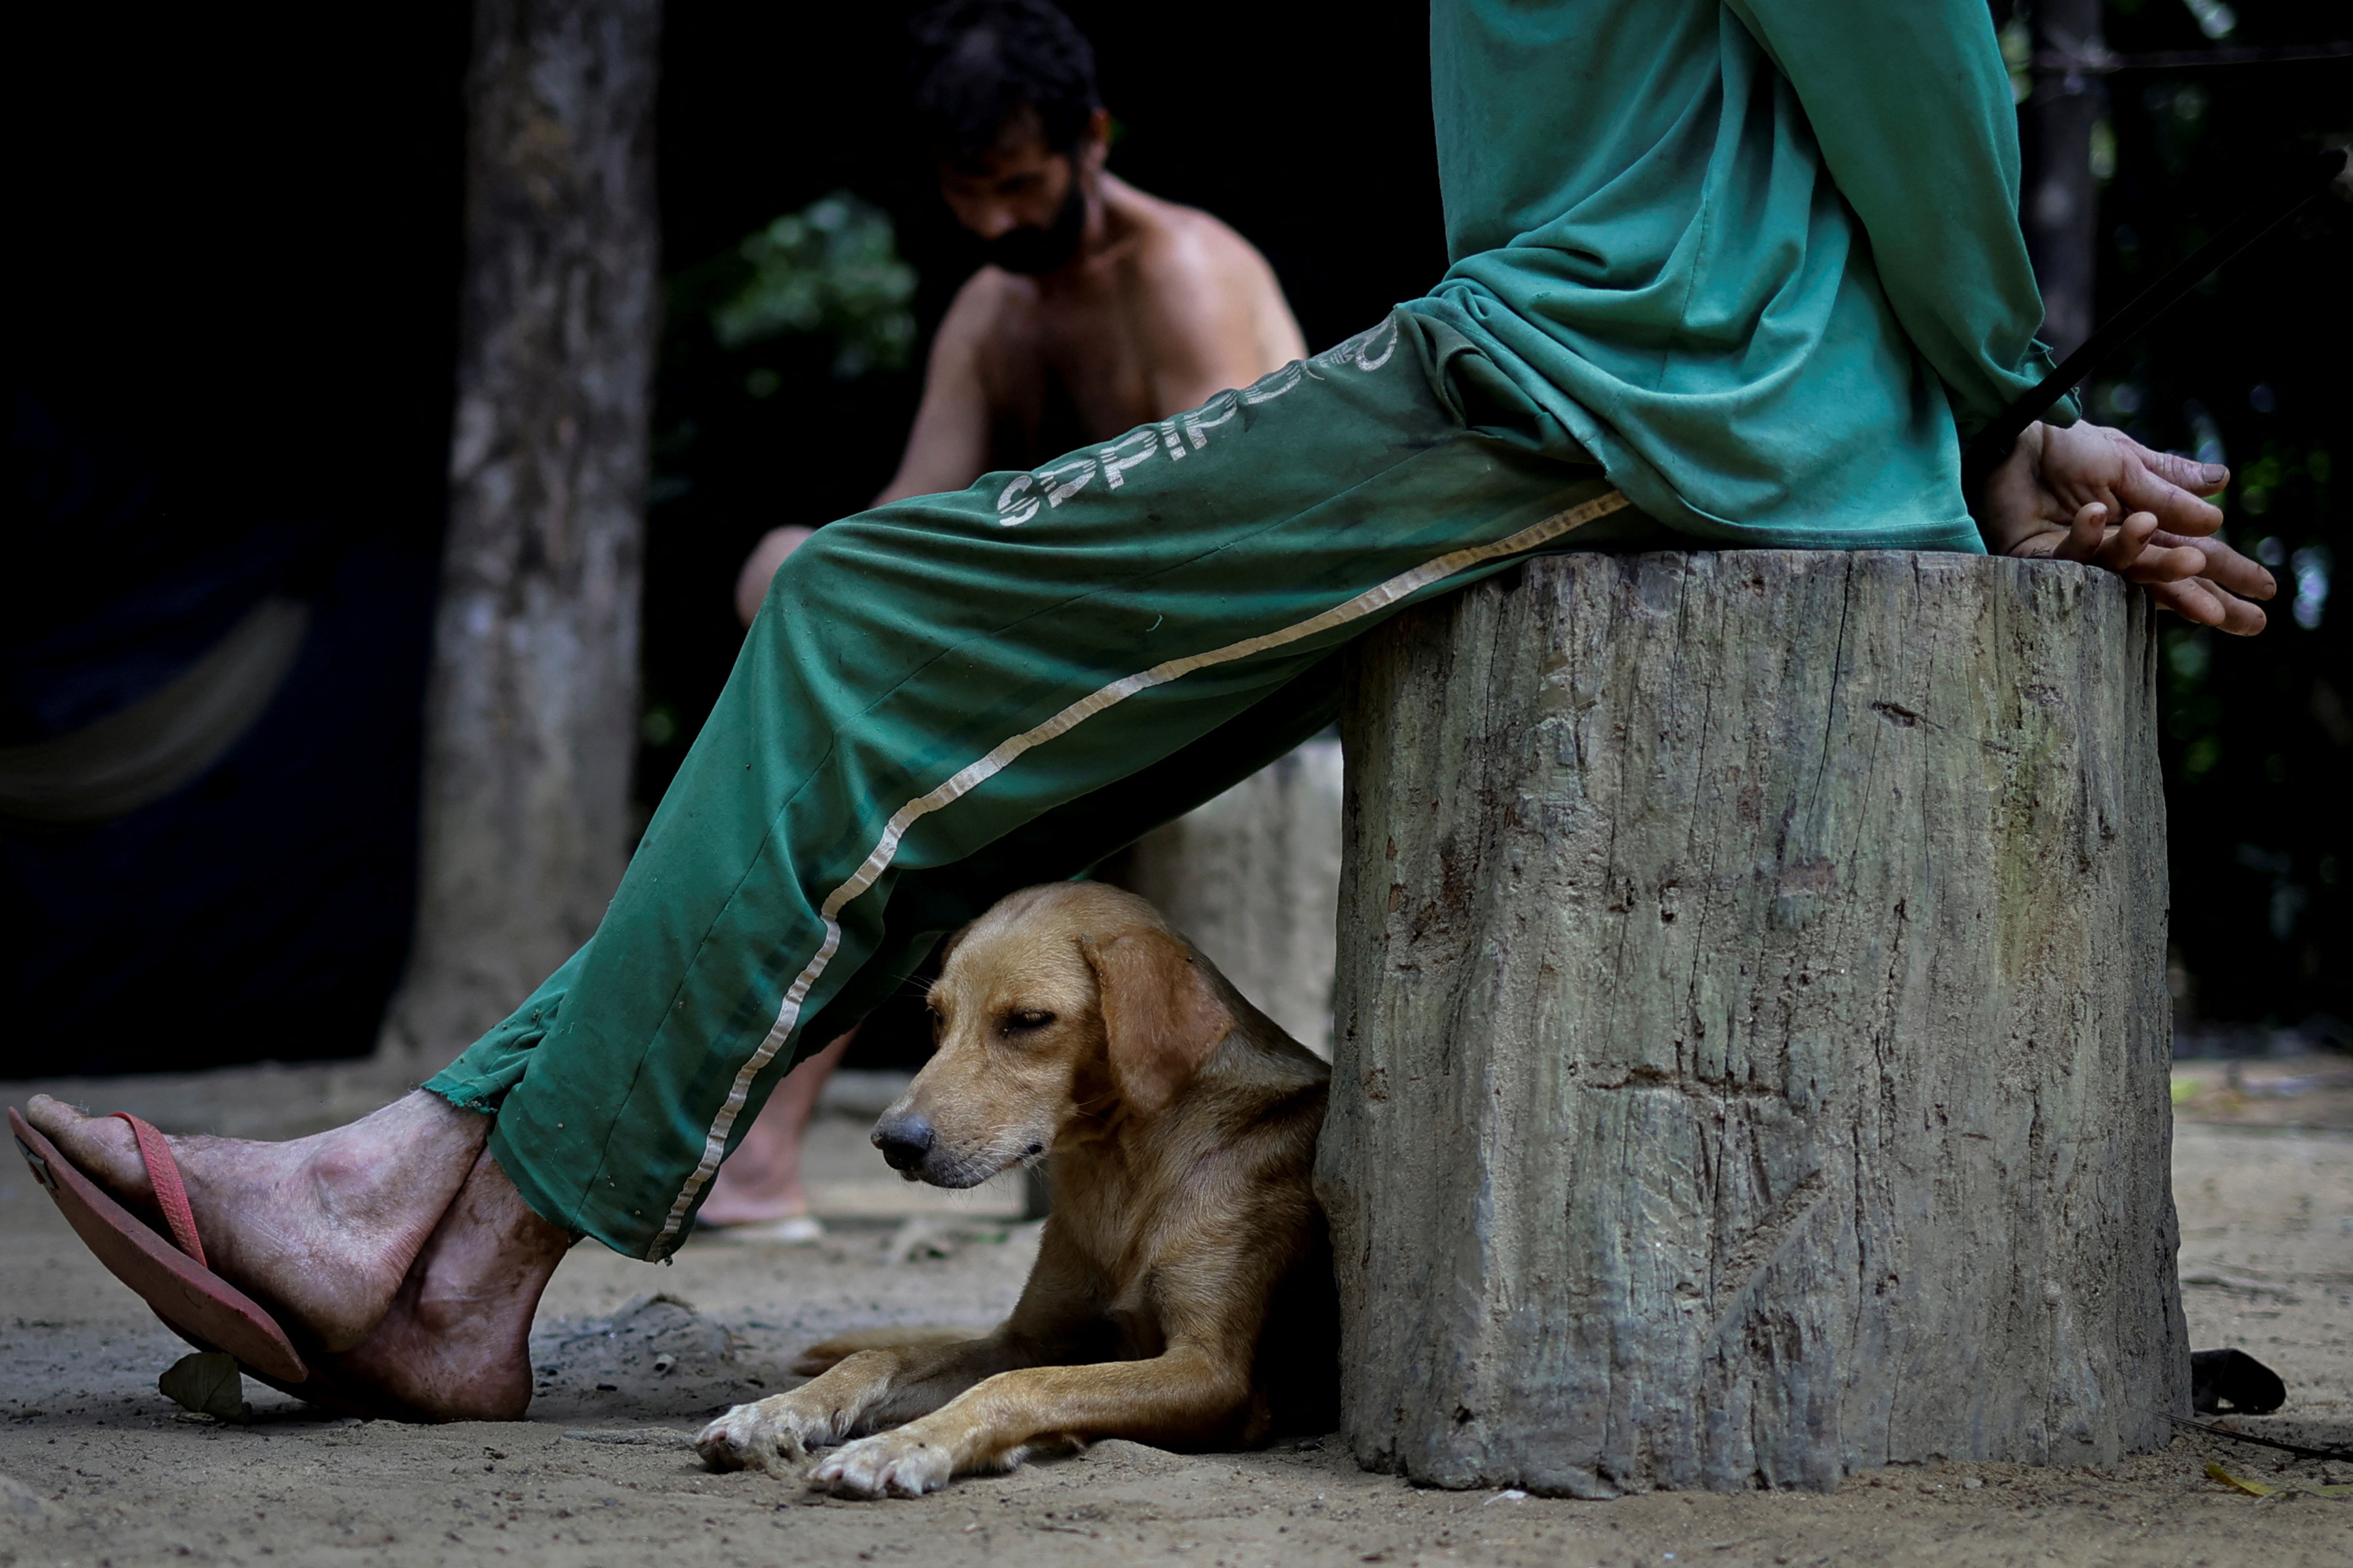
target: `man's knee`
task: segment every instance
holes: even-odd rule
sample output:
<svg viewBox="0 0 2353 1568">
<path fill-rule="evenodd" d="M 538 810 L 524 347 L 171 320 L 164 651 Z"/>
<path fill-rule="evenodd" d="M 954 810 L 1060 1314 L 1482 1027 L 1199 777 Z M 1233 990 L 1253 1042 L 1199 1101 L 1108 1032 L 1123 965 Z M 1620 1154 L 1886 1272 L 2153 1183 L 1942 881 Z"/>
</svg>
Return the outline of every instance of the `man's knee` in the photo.
<svg viewBox="0 0 2353 1568">
<path fill-rule="evenodd" d="M 748 627 L 765 602 L 773 581 L 783 565 L 814 537 L 815 530 L 790 525 L 771 530 L 760 540 L 741 568 L 734 595 L 740 620 Z"/>
</svg>

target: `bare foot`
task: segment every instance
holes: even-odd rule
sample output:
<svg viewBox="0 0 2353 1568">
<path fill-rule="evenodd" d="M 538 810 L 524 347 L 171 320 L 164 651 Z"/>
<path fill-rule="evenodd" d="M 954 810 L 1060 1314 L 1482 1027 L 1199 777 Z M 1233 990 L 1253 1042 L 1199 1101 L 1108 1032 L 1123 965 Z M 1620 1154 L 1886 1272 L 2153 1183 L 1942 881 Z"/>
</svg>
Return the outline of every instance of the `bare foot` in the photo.
<svg viewBox="0 0 2353 1568">
<path fill-rule="evenodd" d="M 801 1142 L 823 1087 L 858 1033 L 854 1027 L 790 1069 L 719 1170 L 696 1216 L 702 1225 L 713 1226 L 769 1226 L 809 1215 L 800 1163 Z M 811 1240 L 823 1236 L 822 1227 L 810 1221 Z"/>
<path fill-rule="evenodd" d="M 360 1346 L 385 1318 L 417 1258 L 476 1164 L 491 1121 L 419 1090 L 351 1124 L 301 1140 L 275 1143 L 204 1137 L 170 1138 L 211 1269 L 270 1306 L 286 1322 L 331 1352 Z M 91 1117 L 47 1096 L 33 1097 L 26 1117 L 80 1168 L 136 1213 L 156 1215 L 152 1186 L 128 1123 L 111 1117 Z"/>
<path fill-rule="evenodd" d="M 522 1418 L 533 1395 L 527 1339 L 542 1291 L 575 1238 L 532 1211 L 486 1149 L 410 1269 L 388 1311 L 364 1343 L 330 1363 L 331 1373 L 376 1389 L 413 1409 L 438 1420 L 512 1420 Z"/>
</svg>

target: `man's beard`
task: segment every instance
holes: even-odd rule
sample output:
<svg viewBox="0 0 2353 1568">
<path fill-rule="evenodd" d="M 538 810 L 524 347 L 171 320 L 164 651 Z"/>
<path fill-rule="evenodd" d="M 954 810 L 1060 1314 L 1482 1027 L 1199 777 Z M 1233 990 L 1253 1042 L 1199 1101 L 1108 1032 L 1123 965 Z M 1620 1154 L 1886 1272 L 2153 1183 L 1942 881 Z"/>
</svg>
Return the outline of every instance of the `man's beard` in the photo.
<svg viewBox="0 0 2353 1568">
<path fill-rule="evenodd" d="M 1068 195 L 1050 226 L 1018 226 L 981 244 L 985 261 L 1008 271 L 1039 277 L 1059 270 L 1076 256 L 1084 234 L 1088 205 L 1080 182 L 1074 177 Z"/>
</svg>

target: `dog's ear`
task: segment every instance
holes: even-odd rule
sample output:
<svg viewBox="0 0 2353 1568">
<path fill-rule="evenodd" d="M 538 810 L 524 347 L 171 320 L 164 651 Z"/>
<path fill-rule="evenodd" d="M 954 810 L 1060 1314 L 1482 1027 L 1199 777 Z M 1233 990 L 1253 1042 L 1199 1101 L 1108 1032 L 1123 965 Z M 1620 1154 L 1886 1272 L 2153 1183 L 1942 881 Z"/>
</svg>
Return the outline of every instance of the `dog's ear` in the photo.
<svg viewBox="0 0 2353 1568">
<path fill-rule="evenodd" d="M 1092 936 L 1082 936 L 1082 948 L 1097 978 L 1111 1074 L 1127 1105 L 1147 1117 L 1164 1110 L 1234 1027 L 1235 1020 L 1184 944 L 1165 932 L 1146 930 L 1099 944 Z"/>
<path fill-rule="evenodd" d="M 974 928 L 977 921 L 968 921 L 947 933 L 937 947 L 937 957 L 940 967 L 944 968 L 954 952 Z"/>
</svg>

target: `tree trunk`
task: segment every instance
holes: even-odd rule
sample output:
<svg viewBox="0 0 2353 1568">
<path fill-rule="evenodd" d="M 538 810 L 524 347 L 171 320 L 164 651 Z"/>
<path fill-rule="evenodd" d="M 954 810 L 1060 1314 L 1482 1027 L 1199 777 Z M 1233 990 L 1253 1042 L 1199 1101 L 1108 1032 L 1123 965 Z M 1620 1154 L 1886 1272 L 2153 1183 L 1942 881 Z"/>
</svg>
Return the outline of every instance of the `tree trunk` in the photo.
<svg viewBox="0 0 2353 1568">
<path fill-rule="evenodd" d="M 1334 1226 L 1344 1310 L 1345 1427 L 1360 1461 L 1429 1483 L 1595 1496 L 1652 1488 L 1831 1487 L 1849 1472 L 1937 1458 L 2101 1464 L 2166 1442 L 2189 1390 L 2170 1191 L 2164 805 L 2156 755 L 2152 613 L 2140 593 L 2085 567 L 1949 554 L 1729 552 L 1550 558 L 1401 616 L 1359 650 L 1344 727 L 1348 760 L 1335 1075 L 1317 1176 Z"/>
<path fill-rule="evenodd" d="M 416 951 L 394 1018 L 393 1037 L 436 1062 L 506 1014 L 593 931 L 626 863 L 637 682 L 638 601 L 651 374 L 659 310 L 653 140 L 659 0 L 478 0 L 470 80 L 467 248 L 448 527 L 428 712 L 422 883 Z"/>
<path fill-rule="evenodd" d="M 2040 337 L 2061 357 L 2079 345 L 2094 330 L 2098 188 L 2091 163 L 2092 130 L 2105 110 L 2105 91 L 2100 75 L 2056 62 L 2086 59 L 2103 51 L 2102 0 L 2035 0 L 2028 14 L 2035 58 L 2032 91 L 2021 111 L 2022 168 L 2021 224 L 2044 303 L 2046 319 Z"/>
<path fill-rule="evenodd" d="M 1189 814 L 1148 834 L 1124 857 L 1114 879 L 1155 904 L 1255 1005 L 1313 1051 L 1329 1057 L 1335 950 L 1335 921 L 1340 867 L 1341 756 L 1337 742 L 1311 741 Z"/>
</svg>

